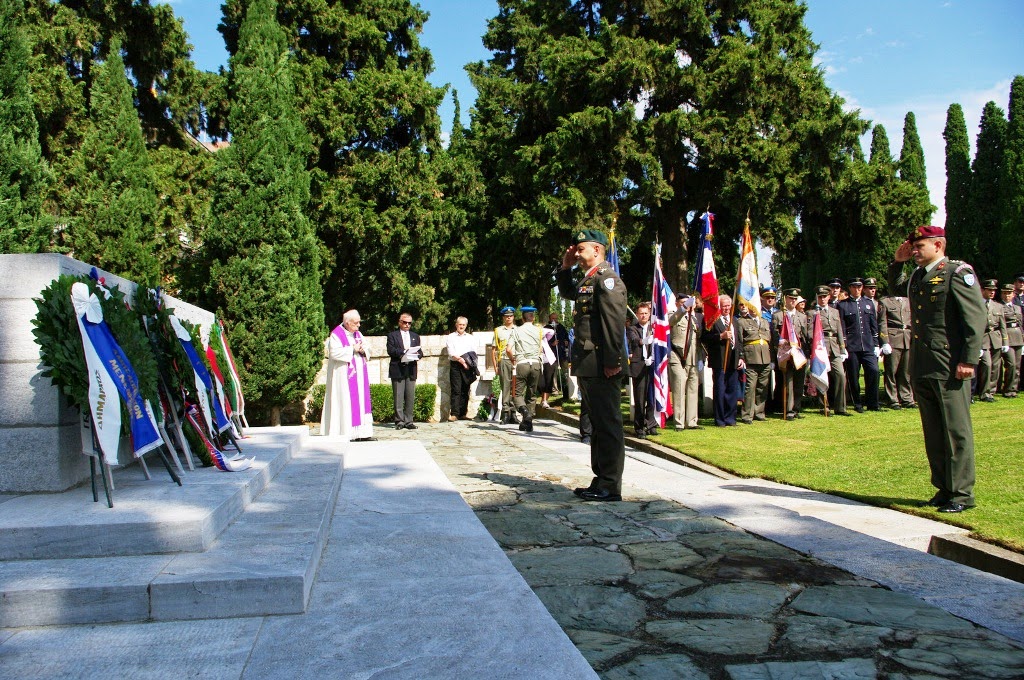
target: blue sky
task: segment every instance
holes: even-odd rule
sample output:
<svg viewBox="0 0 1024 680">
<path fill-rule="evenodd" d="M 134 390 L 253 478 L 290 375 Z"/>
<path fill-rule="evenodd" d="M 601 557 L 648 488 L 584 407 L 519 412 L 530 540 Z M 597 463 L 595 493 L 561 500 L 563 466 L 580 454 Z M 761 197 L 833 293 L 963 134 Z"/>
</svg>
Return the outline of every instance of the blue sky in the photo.
<svg viewBox="0 0 1024 680">
<path fill-rule="evenodd" d="M 932 223 L 944 224 L 943 198 L 945 181 L 943 128 L 948 107 L 953 101 L 962 104 L 973 146 L 983 105 L 992 99 L 1005 111 L 1012 77 L 1024 73 L 1024 3 L 1019 0 L 809 0 L 805 21 L 819 46 L 818 59 L 830 87 L 871 121 L 885 125 L 895 156 L 900 152 L 904 115 L 913 110 L 925 153 L 931 201 L 938 207 Z M 489 57 L 480 40 L 488 19 L 497 13 L 497 4 L 489 0 L 420 0 L 419 5 L 431 14 L 420 40 L 433 54 L 436 69 L 429 79 L 438 86 L 450 82 L 458 92 L 466 125 L 475 94 L 462 66 Z M 213 0 L 175 0 L 169 3 L 183 20 L 195 49 L 193 57 L 200 68 L 214 70 L 227 61 L 223 42 L 216 28 L 220 18 L 220 3 Z M 440 110 L 445 131 L 450 129 L 454 113 L 450 96 Z"/>
</svg>

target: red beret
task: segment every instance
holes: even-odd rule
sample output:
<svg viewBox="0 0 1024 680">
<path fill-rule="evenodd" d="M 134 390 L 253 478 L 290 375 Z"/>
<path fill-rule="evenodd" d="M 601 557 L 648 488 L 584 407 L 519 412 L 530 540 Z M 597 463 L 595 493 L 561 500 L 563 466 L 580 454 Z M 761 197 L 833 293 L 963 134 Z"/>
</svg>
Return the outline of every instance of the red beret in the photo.
<svg viewBox="0 0 1024 680">
<path fill-rule="evenodd" d="M 918 239 L 927 238 L 945 238 L 945 231 L 943 227 L 926 225 L 915 228 L 908 237 L 907 240 L 912 242 Z"/>
</svg>

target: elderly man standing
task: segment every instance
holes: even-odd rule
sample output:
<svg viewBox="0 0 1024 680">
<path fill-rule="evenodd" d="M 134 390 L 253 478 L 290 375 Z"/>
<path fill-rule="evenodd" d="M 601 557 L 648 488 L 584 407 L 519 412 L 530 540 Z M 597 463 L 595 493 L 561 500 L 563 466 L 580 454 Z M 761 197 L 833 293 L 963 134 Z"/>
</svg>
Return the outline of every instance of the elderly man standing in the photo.
<svg viewBox="0 0 1024 680">
<path fill-rule="evenodd" d="M 677 311 L 670 318 L 672 351 L 669 356 L 669 370 L 673 407 L 674 429 L 678 431 L 686 429 L 703 429 L 698 423 L 699 365 L 703 357 L 703 347 L 700 342 L 700 335 L 703 328 L 703 314 L 697 309 L 696 300 L 693 296 L 677 295 Z"/>
<path fill-rule="evenodd" d="M 455 331 L 446 336 L 446 345 L 450 361 L 450 412 L 449 421 L 462 420 L 470 420 L 467 414 L 471 386 L 479 373 L 477 366 L 477 342 L 473 335 L 467 332 L 468 321 L 466 317 L 461 316 L 456 319 Z"/>
<path fill-rule="evenodd" d="M 588 487 L 575 489 L 574 493 L 584 501 L 621 501 L 621 487 L 625 456 L 623 422 L 621 410 L 620 384 L 626 357 L 624 349 L 623 334 L 627 311 L 625 285 L 605 259 L 608 237 L 597 229 L 583 229 L 576 234 L 575 243 L 565 251 L 561 267 L 556 276 L 560 295 L 575 302 L 575 332 L 571 353 L 573 374 L 579 377 L 582 395 L 589 408 L 593 431 L 591 446 L 591 461 L 594 477 Z M 573 281 L 572 267 L 576 264 L 584 277 L 578 284 Z"/>
<path fill-rule="evenodd" d="M 321 435 L 338 435 L 354 441 L 373 441 L 373 421 L 367 361 L 368 355 L 360 329 L 361 321 L 359 313 L 353 309 L 344 313 L 342 323 L 332 331 L 325 344 L 325 350 L 328 360 L 325 395 L 321 423 Z"/>
<path fill-rule="evenodd" d="M 742 347 L 737 347 L 737 342 L 742 333 L 738 320 L 732 315 L 732 302 L 730 296 L 722 294 L 719 299 L 720 316 L 711 327 L 702 334 L 702 339 L 707 351 L 708 364 L 712 369 L 714 383 L 713 400 L 715 424 L 720 427 L 736 426 L 737 403 L 742 393 L 739 387 L 738 369 L 745 368 L 742 355 Z"/>
<path fill-rule="evenodd" d="M 919 408 L 926 451 L 931 471 L 931 483 L 938 490 L 928 503 L 944 513 L 958 513 L 975 506 L 973 490 L 975 479 L 974 443 L 970 411 L 970 382 L 979 359 L 987 314 L 974 272 L 969 264 L 950 260 L 945 256 L 946 242 L 944 228 L 932 226 L 917 227 L 897 250 L 889 270 L 890 290 L 897 290 L 897 277 L 905 262 L 912 258 L 917 267 L 905 288 L 910 299 L 913 331 L 910 368 L 913 389 Z"/>
<path fill-rule="evenodd" d="M 420 338 L 417 333 L 411 331 L 412 317 L 409 313 L 401 313 L 398 320 L 398 329 L 389 333 L 386 338 L 386 349 L 390 358 L 389 367 L 389 377 L 392 383 L 395 414 L 395 429 L 416 429 L 414 421 L 415 386 L 418 373 L 418 362 L 422 355 Z"/>
</svg>

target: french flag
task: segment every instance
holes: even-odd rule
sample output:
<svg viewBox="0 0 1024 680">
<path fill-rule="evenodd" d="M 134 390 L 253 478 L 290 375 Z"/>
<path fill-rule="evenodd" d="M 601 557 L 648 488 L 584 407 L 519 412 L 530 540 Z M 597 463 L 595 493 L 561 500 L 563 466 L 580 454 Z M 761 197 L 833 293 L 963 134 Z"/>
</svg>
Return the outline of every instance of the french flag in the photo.
<svg viewBox="0 0 1024 680">
<path fill-rule="evenodd" d="M 703 313 L 706 331 L 710 329 L 721 315 L 719 304 L 719 287 L 712 254 L 711 243 L 713 236 L 713 222 L 715 215 L 706 211 L 701 217 L 703 226 L 697 258 L 694 291 L 702 300 L 704 305 Z"/>
</svg>

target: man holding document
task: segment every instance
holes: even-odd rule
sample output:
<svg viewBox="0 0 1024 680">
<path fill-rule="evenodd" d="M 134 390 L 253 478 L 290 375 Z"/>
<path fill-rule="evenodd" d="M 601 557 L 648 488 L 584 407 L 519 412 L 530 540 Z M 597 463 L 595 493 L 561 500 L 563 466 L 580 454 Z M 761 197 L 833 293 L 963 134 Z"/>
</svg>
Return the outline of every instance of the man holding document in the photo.
<svg viewBox="0 0 1024 680">
<path fill-rule="evenodd" d="M 392 381 L 395 412 L 395 429 L 416 429 L 414 422 L 415 385 L 417 377 L 417 364 L 422 355 L 420 338 L 418 334 L 411 331 L 412 317 L 409 313 L 402 313 L 398 320 L 398 329 L 387 334 L 386 347 L 390 358 L 389 369 L 389 377 Z"/>
</svg>

